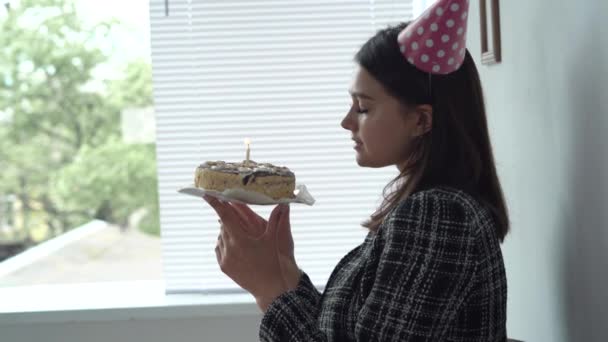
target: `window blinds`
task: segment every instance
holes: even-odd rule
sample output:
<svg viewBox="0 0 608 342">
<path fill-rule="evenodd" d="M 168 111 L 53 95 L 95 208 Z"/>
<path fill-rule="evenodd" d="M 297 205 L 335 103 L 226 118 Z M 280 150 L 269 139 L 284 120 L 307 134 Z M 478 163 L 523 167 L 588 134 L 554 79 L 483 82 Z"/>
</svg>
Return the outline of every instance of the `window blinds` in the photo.
<svg viewBox="0 0 608 342">
<path fill-rule="evenodd" d="M 317 201 L 314 206 L 295 204 L 291 206 L 291 220 L 297 262 L 319 288 L 324 285 L 337 262 L 350 250 L 361 243 L 367 231 L 359 225 L 378 207 L 382 189 L 397 173 L 395 166 L 379 169 L 361 168 L 356 163 L 350 133 L 339 126 L 350 105 L 348 90 L 354 68 L 353 57 L 358 48 L 377 30 L 412 17 L 412 1 L 312 0 L 219 1 L 150 0 L 153 83 L 157 130 L 157 153 L 164 275 L 168 293 L 200 292 L 213 293 L 241 292 L 238 286 L 220 271 L 217 265 L 214 249 L 219 229 L 215 212 L 201 199 L 177 193 L 178 188 L 192 183 L 195 167 L 206 160 L 242 161 L 245 157 L 244 137 L 251 138 L 251 160 L 289 166 L 296 174 L 298 184 L 305 184 Z M 272 206 L 251 206 L 257 213 L 268 219 Z"/>
</svg>

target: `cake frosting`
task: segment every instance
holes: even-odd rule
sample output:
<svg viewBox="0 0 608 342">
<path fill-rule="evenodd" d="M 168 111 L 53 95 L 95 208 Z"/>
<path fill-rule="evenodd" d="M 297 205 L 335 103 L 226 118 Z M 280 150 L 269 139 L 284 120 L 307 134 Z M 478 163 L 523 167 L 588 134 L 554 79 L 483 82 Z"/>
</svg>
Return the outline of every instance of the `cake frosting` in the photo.
<svg viewBox="0 0 608 342">
<path fill-rule="evenodd" d="M 207 161 L 196 168 L 195 176 L 195 186 L 201 188 L 208 190 L 213 190 L 222 192 L 227 189 L 232 189 L 239 188 L 264 194 L 274 199 L 287 198 L 293 198 L 295 186 L 295 175 L 289 168 L 282 166 L 278 166 L 268 163 L 257 163 L 254 161 L 250 160 L 241 162 Z"/>
</svg>

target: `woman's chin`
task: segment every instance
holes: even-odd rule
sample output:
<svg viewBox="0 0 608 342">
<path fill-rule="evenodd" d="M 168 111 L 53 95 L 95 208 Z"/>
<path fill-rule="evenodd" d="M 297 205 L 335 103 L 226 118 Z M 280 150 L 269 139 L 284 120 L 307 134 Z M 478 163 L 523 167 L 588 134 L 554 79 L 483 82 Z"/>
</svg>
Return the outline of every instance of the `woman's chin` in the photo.
<svg viewBox="0 0 608 342">
<path fill-rule="evenodd" d="M 357 149 L 356 154 L 356 161 L 358 165 L 362 167 L 377 168 L 387 166 L 387 165 L 383 163 L 379 160 L 376 158 L 372 157 L 368 154 L 362 149 Z"/>
<path fill-rule="evenodd" d="M 356 155 L 356 161 L 359 166 L 363 167 L 367 167 L 369 166 L 369 162 L 368 161 L 365 157 L 365 156 L 360 153 L 362 152 L 358 152 Z"/>
<path fill-rule="evenodd" d="M 389 166 L 395 164 L 388 163 L 378 159 L 370 158 L 364 154 L 360 152 L 358 152 L 356 156 L 356 161 L 359 166 L 363 167 L 376 168 L 380 168 Z"/>
</svg>

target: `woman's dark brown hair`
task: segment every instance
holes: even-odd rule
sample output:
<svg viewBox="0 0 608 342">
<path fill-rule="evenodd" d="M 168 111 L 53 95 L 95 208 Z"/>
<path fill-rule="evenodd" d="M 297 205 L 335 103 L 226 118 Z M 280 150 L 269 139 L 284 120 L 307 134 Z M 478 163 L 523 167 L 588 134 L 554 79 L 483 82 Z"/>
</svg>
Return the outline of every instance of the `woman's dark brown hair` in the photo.
<svg viewBox="0 0 608 342">
<path fill-rule="evenodd" d="M 355 56 L 355 61 L 383 85 L 386 91 L 409 108 L 428 103 L 433 109 L 432 129 L 416 141 L 407 167 L 384 188 L 382 204 L 363 225 L 371 230 L 376 231 L 386 216 L 403 199 L 415 192 L 439 186 L 447 186 L 461 190 L 471 195 L 490 210 L 496 223 L 498 236 L 502 242 L 509 229 L 508 213 L 500 183 L 497 174 L 489 136 L 483 94 L 477 69 L 471 56 L 467 50 L 464 62 L 460 69 L 448 75 L 433 75 L 419 70 L 406 61 L 399 49 L 396 36 L 408 25 L 404 23 L 394 27 L 389 27 L 378 32 L 364 44 Z"/>
</svg>

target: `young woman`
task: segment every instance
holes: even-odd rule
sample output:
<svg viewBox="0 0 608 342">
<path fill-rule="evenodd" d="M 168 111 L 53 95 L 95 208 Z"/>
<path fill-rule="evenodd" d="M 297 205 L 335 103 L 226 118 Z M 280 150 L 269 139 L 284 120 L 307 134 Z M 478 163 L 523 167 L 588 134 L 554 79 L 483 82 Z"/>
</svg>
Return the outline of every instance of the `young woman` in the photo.
<svg viewBox="0 0 608 342">
<path fill-rule="evenodd" d="M 370 230 L 363 243 L 348 253 L 336 266 L 322 294 L 317 291 L 306 274 L 298 268 L 293 255 L 288 206 L 278 205 L 267 222 L 245 205 L 205 198 L 221 217 L 221 231 L 216 249 L 217 258 L 222 271 L 254 296 L 264 313 L 259 332 L 260 340 L 268 341 L 506 341 L 506 279 L 500 244 L 509 230 L 506 206 L 496 171 L 487 126 L 481 85 L 474 61 L 462 45 L 447 52 L 426 40 L 441 39 L 446 33 L 435 30 L 423 16 L 409 27 L 405 24 L 382 30 L 365 43 L 355 57 L 358 68 L 351 86 L 352 105 L 341 125 L 351 132 L 355 145 L 357 163 L 364 167 L 397 166 L 398 176 L 385 188 L 385 201 L 364 225 Z M 439 1 L 446 11 L 468 5 L 467 1 Z M 411 54 L 406 53 L 415 43 L 410 37 L 433 49 L 424 51 L 420 46 Z M 418 27 L 412 25 L 425 25 L 432 34 L 424 39 Z M 432 53 L 442 59 L 436 62 L 423 56 Z M 431 12 L 438 16 L 437 6 Z"/>
</svg>

